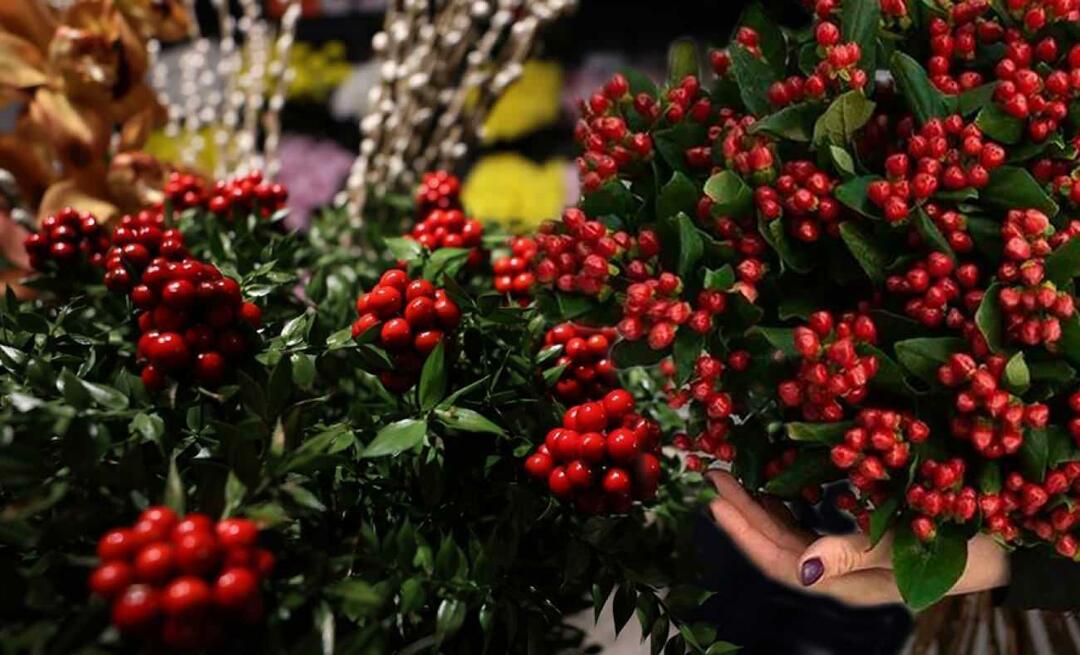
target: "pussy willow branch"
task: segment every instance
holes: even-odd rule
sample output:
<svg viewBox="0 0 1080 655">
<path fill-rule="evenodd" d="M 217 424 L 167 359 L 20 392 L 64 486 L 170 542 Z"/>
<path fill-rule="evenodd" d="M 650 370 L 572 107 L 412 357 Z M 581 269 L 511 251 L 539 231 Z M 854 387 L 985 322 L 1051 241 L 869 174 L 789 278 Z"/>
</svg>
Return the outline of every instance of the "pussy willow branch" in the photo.
<svg viewBox="0 0 1080 655">
<path fill-rule="evenodd" d="M 394 0 L 387 11 L 383 30 L 374 36 L 372 46 L 378 60 L 378 80 L 369 92 L 367 113 L 360 122 L 362 141 L 347 184 L 350 222 L 358 226 L 370 193 L 378 196 L 410 189 L 424 170 L 452 168 L 462 160 L 479 135 L 483 122 L 494 101 L 517 79 L 542 27 L 573 9 L 577 0 Z"/>
</svg>

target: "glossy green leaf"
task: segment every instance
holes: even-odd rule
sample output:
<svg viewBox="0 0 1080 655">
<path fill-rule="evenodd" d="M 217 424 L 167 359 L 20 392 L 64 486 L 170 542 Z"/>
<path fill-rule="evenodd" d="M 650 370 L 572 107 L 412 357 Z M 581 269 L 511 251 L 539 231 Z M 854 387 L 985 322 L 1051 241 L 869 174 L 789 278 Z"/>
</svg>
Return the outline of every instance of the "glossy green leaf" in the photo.
<svg viewBox="0 0 1080 655">
<path fill-rule="evenodd" d="M 848 143 L 859 129 L 867 123 L 873 114 L 875 103 L 867 98 L 859 91 L 848 91 L 836 98 L 816 121 L 813 134 L 813 141 L 816 145 L 829 144 L 842 146 Z"/>
<path fill-rule="evenodd" d="M 935 539 L 928 544 L 921 543 L 912 532 L 909 521 L 902 520 L 896 525 L 892 561 L 897 584 L 904 600 L 911 609 L 918 611 L 926 608 L 938 601 L 953 587 L 963 572 L 967 559 L 967 540 L 961 528 L 951 523 L 940 525 Z"/>
<path fill-rule="evenodd" d="M 404 419 L 387 425 L 380 430 L 373 441 L 362 451 L 362 457 L 369 458 L 388 456 L 395 456 L 405 451 L 410 450 L 423 443 L 427 433 L 427 425 L 425 421 L 418 419 Z"/>
<path fill-rule="evenodd" d="M 919 124 L 923 124 L 932 117 L 943 118 L 949 113 L 944 97 L 931 83 L 925 70 L 915 59 L 900 51 L 895 51 L 890 61 L 890 67 L 893 77 L 896 81 L 899 92 L 914 114 Z"/>
</svg>

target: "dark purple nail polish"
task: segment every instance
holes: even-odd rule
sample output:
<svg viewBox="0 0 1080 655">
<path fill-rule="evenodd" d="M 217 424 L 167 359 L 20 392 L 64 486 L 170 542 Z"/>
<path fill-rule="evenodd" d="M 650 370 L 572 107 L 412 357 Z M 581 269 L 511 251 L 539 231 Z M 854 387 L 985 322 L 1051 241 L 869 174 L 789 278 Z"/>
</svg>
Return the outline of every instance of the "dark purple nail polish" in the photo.
<svg viewBox="0 0 1080 655">
<path fill-rule="evenodd" d="M 803 586 L 811 586 L 821 578 L 824 573 L 824 566 L 820 558 L 811 558 L 802 564 L 800 572 L 800 580 Z"/>
</svg>

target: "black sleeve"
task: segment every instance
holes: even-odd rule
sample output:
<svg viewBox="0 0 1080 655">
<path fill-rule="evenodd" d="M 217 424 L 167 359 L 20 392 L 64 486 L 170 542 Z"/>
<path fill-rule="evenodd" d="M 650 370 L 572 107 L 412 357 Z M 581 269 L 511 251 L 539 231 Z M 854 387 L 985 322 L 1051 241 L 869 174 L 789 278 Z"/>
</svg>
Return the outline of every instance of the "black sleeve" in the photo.
<svg viewBox="0 0 1080 655">
<path fill-rule="evenodd" d="M 1048 547 L 1040 546 L 1032 548 L 1019 548 L 1010 555 L 1010 585 L 996 591 L 996 599 L 999 604 L 1016 609 L 1080 610 L 1080 564 L 1057 555 Z"/>
</svg>

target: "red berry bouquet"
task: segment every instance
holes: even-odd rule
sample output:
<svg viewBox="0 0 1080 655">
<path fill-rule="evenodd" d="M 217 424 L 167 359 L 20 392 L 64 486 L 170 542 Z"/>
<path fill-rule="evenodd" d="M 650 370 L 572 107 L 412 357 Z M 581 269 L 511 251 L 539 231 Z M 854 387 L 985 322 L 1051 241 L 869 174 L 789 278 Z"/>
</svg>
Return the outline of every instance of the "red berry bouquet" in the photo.
<svg viewBox="0 0 1080 655">
<path fill-rule="evenodd" d="M 1080 6 L 1071 0 L 803 2 L 803 23 L 782 28 L 760 4 L 748 7 L 727 48 L 674 44 L 663 84 L 626 70 L 581 102 L 581 201 L 528 235 L 501 235 L 461 205 L 459 180 L 445 171 L 424 176 L 410 212 L 389 201 L 356 229 L 339 208 L 326 209 L 304 235 L 281 227 L 286 190 L 251 172 L 219 183 L 184 174 L 169 179 L 166 202 L 108 224 L 71 209 L 45 220 L 27 243 L 40 296 L 21 303 L 9 294 L 0 312 L 0 440 L 3 572 L 13 598 L 0 638 L 60 653 L 101 643 L 125 650 L 520 652 L 578 647 L 584 636 L 567 617 L 611 603 L 617 629 L 636 614 L 653 652 L 727 653 L 717 628 L 688 618 L 709 594 L 696 588 L 690 529 L 709 493 L 702 471 L 729 466 L 746 488 L 844 512 L 875 541 L 894 531 L 894 568 L 902 596 L 916 609 L 935 603 L 963 572 L 969 537 L 984 530 L 1012 549 L 1044 544 L 1075 559 L 1080 481 L 1080 320 L 1073 305 L 1080 264 L 1076 148 Z"/>
</svg>

